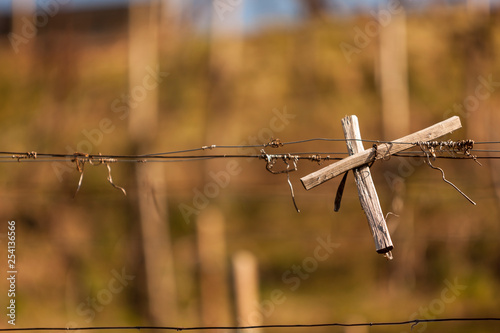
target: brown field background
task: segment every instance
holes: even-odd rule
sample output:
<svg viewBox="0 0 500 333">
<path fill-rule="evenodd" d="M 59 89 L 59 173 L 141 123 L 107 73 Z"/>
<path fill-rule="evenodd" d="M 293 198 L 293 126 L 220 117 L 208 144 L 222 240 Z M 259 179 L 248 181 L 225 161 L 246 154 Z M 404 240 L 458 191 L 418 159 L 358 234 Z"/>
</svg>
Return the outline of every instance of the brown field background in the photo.
<svg viewBox="0 0 500 333">
<path fill-rule="evenodd" d="M 234 159 L 208 160 L 172 163 L 112 163 L 113 182 L 127 190 L 127 197 L 109 185 L 106 167 L 86 165 L 83 186 L 73 199 L 80 175 L 73 164 L 58 176 L 53 163 L 0 163 L 0 260 L 2 269 L 0 282 L 1 328 L 12 327 L 7 324 L 7 221 L 16 220 L 16 327 L 143 325 L 186 326 L 210 325 L 279 324 L 397 321 L 451 317 L 499 317 L 500 282 L 499 165 L 496 160 L 484 160 L 482 168 L 471 160 L 436 160 L 451 181 L 479 204 L 474 206 L 441 180 L 441 175 L 418 160 L 395 158 L 373 164 L 372 173 L 384 212 L 398 213 L 387 218 L 395 248 L 392 262 L 377 254 L 360 204 L 352 175 L 348 179 L 340 213 L 332 212 L 338 178 L 306 192 L 298 180 L 321 166 L 304 160 L 290 176 L 300 213 L 294 211 L 286 176 L 267 173 L 264 160 Z M 1 151 L 75 153 L 105 118 L 109 133 L 94 137 L 91 154 L 154 153 L 216 145 L 263 144 L 271 134 L 283 142 L 314 138 L 344 138 L 339 120 L 346 115 L 357 114 L 364 139 L 392 140 L 383 124 L 378 34 L 348 62 L 339 47 L 343 42 L 354 45 L 355 28 L 364 29 L 374 17 L 363 13 L 343 18 L 325 13 L 290 24 L 276 22 L 253 32 L 230 31 L 224 24 L 234 24 L 236 11 L 226 13 L 228 19 L 221 22 L 213 11 L 213 25 L 199 29 L 193 21 L 161 16 L 158 28 L 146 20 L 138 33 L 146 51 L 151 47 L 159 52 L 147 66 L 168 73 L 146 99 L 157 110 L 152 122 L 132 124 L 145 105 L 116 112 L 116 100 L 129 93 L 134 56 L 130 51 L 128 9 L 77 14 L 59 12 L 15 53 L 5 30 L 0 40 L 0 137 Z M 443 139 L 498 140 L 500 84 L 474 110 L 454 111 L 452 106 L 473 95 L 481 77 L 500 82 L 500 29 L 498 12 L 469 11 L 465 6 L 441 6 L 406 12 L 407 69 L 410 123 L 403 136 L 455 115 L 459 115 L 464 127 Z M 258 266 L 258 301 L 251 304 L 249 318 L 238 318 L 237 294 L 233 271 L 235 254 L 249 253 Z M 418 324 L 413 331 L 492 332 L 498 324 L 482 323 Z M 344 142 L 311 142 L 277 149 L 266 147 L 266 152 L 346 152 Z M 142 237 L 144 218 L 138 200 L 148 194 L 150 212 L 162 221 L 155 238 Z M 378 328 L 316 328 L 314 332 L 410 332 L 410 325 Z M 313 258 L 320 238 L 337 245 L 323 262 Z M 207 185 L 229 169 L 235 172 L 226 183 L 207 196 Z M 118 292 L 110 292 L 110 281 L 121 271 L 132 277 Z M 143 173 L 154 184 L 166 184 L 146 193 L 137 174 Z M 195 153 L 260 153 L 259 149 L 209 150 Z M 207 197 L 207 208 L 196 209 L 197 192 Z M 200 211 L 186 219 L 181 208 L 188 206 Z M 391 118 L 392 130 L 398 132 L 400 117 Z M 276 114 L 289 114 L 285 122 L 275 122 Z M 446 291 L 450 283 L 461 286 L 454 293 Z M 304 264 L 310 265 L 297 274 L 292 271 Z M 481 145 L 479 149 L 499 149 L 494 145 Z M 139 79 L 147 74 L 139 64 Z M 147 291 L 156 282 L 161 288 Z M 146 6 L 145 13 L 157 13 Z"/>
</svg>

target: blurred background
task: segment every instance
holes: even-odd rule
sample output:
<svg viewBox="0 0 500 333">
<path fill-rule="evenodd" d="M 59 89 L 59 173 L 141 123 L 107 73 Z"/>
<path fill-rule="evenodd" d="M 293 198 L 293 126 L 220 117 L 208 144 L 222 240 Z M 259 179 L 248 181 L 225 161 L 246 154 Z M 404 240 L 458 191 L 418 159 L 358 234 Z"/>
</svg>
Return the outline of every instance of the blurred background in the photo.
<svg viewBox="0 0 500 333">
<path fill-rule="evenodd" d="M 80 173 L 71 161 L 30 163 L 6 157 L 0 164 L 0 241 L 1 267 L 7 267 L 7 221 L 16 221 L 16 327 L 52 326 L 67 327 L 130 325 L 199 326 L 397 321 L 451 317 L 499 317 L 500 282 L 499 161 L 439 160 L 435 162 L 458 187 L 478 203 L 474 207 L 420 159 L 394 157 L 374 164 L 371 170 L 384 213 L 392 212 L 387 221 L 394 245 L 392 262 L 377 254 L 351 174 L 348 178 L 340 212 L 332 212 L 339 178 L 306 192 L 298 179 L 332 162 L 299 161 L 298 170 L 289 174 L 300 213 L 295 212 L 286 175 L 266 172 L 264 161 L 256 159 L 224 159 L 166 163 L 112 163 L 113 182 L 127 190 L 127 197 L 107 183 L 107 167 L 86 165 L 82 186 L 74 199 Z M 464 127 L 442 140 L 500 141 L 498 105 L 500 101 L 500 42 L 499 1 L 480 0 L 458 1 L 216 0 L 87 1 L 70 0 L 13 0 L 0 3 L 0 137 L 1 151 L 51 153 L 147 154 L 217 145 L 260 145 L 278 138 L 283 142 L 315 138 L 344 138 L 340 121 L 345 115 L 357 114 L 363 139 L 393 140 L 458 114 Z M 491 332 L 498 323 L 419 323 L 415 331 Z M 346 152 L 345 142 L 313 142 L 264 150 L 268 153 L 309 152 Z M 410 325 L 378 328 L 315 328 L 314 332 L 410 332 Z M 7 324 L 8 284 L 4 277 L 0 281 L 1 327 L 13 327 Z M 259 148 L 205 151 L 201 153 L 260 154 Z M 499 146 L 484 144 L 475 148 L 492 150 Z"/>
</svg>

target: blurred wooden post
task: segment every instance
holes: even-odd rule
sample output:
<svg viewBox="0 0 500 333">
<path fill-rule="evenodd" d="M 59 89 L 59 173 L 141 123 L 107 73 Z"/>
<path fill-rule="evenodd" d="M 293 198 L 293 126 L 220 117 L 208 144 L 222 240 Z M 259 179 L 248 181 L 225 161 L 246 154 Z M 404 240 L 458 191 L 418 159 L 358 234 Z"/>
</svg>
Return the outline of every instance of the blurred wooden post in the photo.
<svg viewBox="0 0 500 333">
<path fill-rule="evenodd" d="M 166 187 L 163 164 L 159 163 L 136 166 L 136 177 L 140 220 L 145 267 L 148 305 L 148 313 L 153 324 L 159 325 L 169 323 L 177 315 L 176 291 L 172 252 L 167 211 Z M 129 129 L 130 139 L 135 145 L 135 155 L 154 151 L 158 130 L 158 87 L 150 84 L 155 81 L 159 83 L 159 58 L 158 39 L 160 4 L 158 0 L 153 0 L 149 2 L 131 4 L 129 12 L 129 83 L 131 107 L 129 117 Z M 148 80 L 148 86 L 144 84 L 146 75 L 151 76 Z"/>
<path fill-rule="evenodd" d="M 379 77 L 381 93 L 382 107 L 382 114 L 384 138 L 393 138 L 400 137 L 410 131 L 410 118 L 409 103 L 408 80 L 406 35 L 406 16 L 403 5 L 400 3 L 401 13 L 393 14 L 389 23 L 385 26 L 380 26 L 379 43 Z M 387 8 L 387 1 L 381 1 L 381 7 Z"/>
<path fill-rule="evenodd" d="M 27 24 L 26 21 L 33 23 L 33 17 L 36 13 L 37 8 L 36 4 L 36 0 L 14 0 L 11 2 L 12 10 L 12 25 L 11 29 L 13 34 L 17 34 L 19 36 L 23 36 L 23 27 Z M 34 29 L 33 33 L 35 36 L 37 32 L 37 28 L 35 24 L 30 24 L 29 32 L 31 33 L 33 28 Z M 27 45 L 23 45 L 24 48 Z M 25 38 L 29 36 L 24 36 Z"/>
<path fill-rule="evenodd" d="M 489 15 L 490 13 L 490 0 L 466 0 L 467 5 L 467 9 L 469 13 L 474 12 L 481 12 L 481 13 Z"/>
<path fill-rule="evenodd" d="M 239 326 L 253 326 L 262 325 L 262 317 L 254 318 L 249 318 L 255 310 L 255 305 L 259 303 L 259 291 L 257 259 L 253 254 L 247 251 L 239 251 L 233 257 L 233 272 L 235 283 L 236 305 L 237 315 Z M 257 328 L 250 330 L 245 330 L 245 332 L 258 332 Z"/>
<path fill-rule="evenodd" d="M 200 272 L 201 310 L 202 326 L 231 326 L 230 317 L 229 290 L 226 247 L 225 236 L 224 218 L 219 209 L 209 207 L 200 213 L 197 220 L 198 252 Z"/>
<path fill-rule="evenodd" d="M 183 26 L 182 17 L 183 11 L 186 9 L 183 7 L 194 6 L 192 3 L 181 0 L 161 0 L 161 5 L 160 30 L 159 32 L 160 40 L 167 41 L 159 45 L 162 55 L 164 56 L 165 62 L 174 61 L 174 55 L 178 54 L 179 50 L 178 51 L 179 44 L 185 35 L 185 26 Z"/>
<path fill-rule="evenodd" d="M 478 141 L 488 141 L 488 129 L 491 122 L 490 114 L 495 113 L 494 106 L 489 97 L 478 99 L 478 86 L 482 86 L 479 76 L 486 77 L 492 74 L 495 62 L 494 47 L 494 39 L 495 33 L 492 27 L 492 18 L 490 14 L 490 5 L 489 0 L 467 0 L 467 11 L 468 17 L 467 28 L 462 39 L 465 43 L 464 49 L 465 55 L 465 64 L 464 68 L 465 76 L 465 88 L 463 105 L 468 115 L 466 129 L 468 138 Z"/>
<path fill-rule="evenodd" d="M 171 29 L 173 27 L 175 31 L 179 28 L 183 6 L 188 6 L 192 4 L 184 4 L 182 0 L 161 0 L 161 19 L 160 28 L 162 31 Z"/>
<path fill-rule="evenodd" d="M 158 87 L 150 87 L 150 84 L 145 85 L 145 77 L 151 75 L 159 70 L 159 43 L 158 39 L 160 14 L 159 11 L 159 0 L 152 0 L 145 2 L 131 2 L 129 13 L 129 91 L 131 108 L 129 116 L 129 131 L 132 138 L 136 141 L 144 148 L 154 143 L 157 134 L 158 112 Z M 150 81 L 158 81 L 158 77 L 153 77 Z"/>
<path fill-rule="evenodd" d="M 244 20 L 243 11 L 243 7 L 246 1 L 210 1 L 212 6 L 211 17 L 208 63 L 207 73 L 208 77 L 206 90 L 206 108 L 203 117 L 203 121 L 206 125 L 202 134 L 202 138 L 203 142 L 211 141 L 227 133 L 227 129 L 231 127 L 230 122 L 232 121 L 228 112 L 234 108 L 234 99 L 230 97 L 231 92 L 235 85 L 235 81 L 241 71 L 243 60 L 243 24 Z M 203 165 L 205 169 L 211 162 L 207 161 Z M 206 175 L 206 171 L 201 174 Z"/>
<path fill-rule="evenodd" d="M 498 171 L 500 168 L 500 160 L 496 159 L 489 160 L 489 165 L 490 173 L 496 196 L 499 207 L 500 205 L 500 175 Z M 498 125 L 500 121 L 500 116 L 497 111 L 491 114 L 492 118 L 488 131 L 489 133 L 489 140 L 494 141 L 498 140 Z M 490 155 L 493 156 L 496 154 L 492 152 Z"/>
<path fill-rule="evenodd" d="M 33 22 L 33 18 L 37 11 L 36 0 L 11 0 L 12 12 L 12 19 L 11 32 L 8 36 L 10 42 L 10 46 L 16 55 L 17 65 L 17 71 L 20 77 L 27 80 L 33 71 L 37 69 L 35 65 L 36 64 L 35 57 L 40 55 L 35 55 L 35 45 L 38 28 Z"/>
<path fill-rule="evenodd" d="M 493 92 L 489 91 L 486 97 L 480 95 L 477 89 L 484 89 L 484 83 L 491 74 L 493 81 L 498 81 L 498 77 L 493 69 L 496 61 L 495 50 L 495 42 L 494 17 L 490 12 L 490 0 L 467 0 L 467 27 L 461 39 L 465 44 L 463 49 L 465 58 L 464 72 L 465 76 L 465 88 L 462 106 L 465 110 L 467 138 L 477 141 L 495 141 L 498 136 L 496 117 L 496 103 Z M 489 174 L 476 167 L 478 180 L 487 175 L 484 181 L 492 181 L 495 186 L 496 197 L 500 200 L 500 186 L 497 166 L 498 162 L 490 159 L 486 165 L 490 170 Z M 493 131 L 490 130 L 493 125 Z"/>
</svg>

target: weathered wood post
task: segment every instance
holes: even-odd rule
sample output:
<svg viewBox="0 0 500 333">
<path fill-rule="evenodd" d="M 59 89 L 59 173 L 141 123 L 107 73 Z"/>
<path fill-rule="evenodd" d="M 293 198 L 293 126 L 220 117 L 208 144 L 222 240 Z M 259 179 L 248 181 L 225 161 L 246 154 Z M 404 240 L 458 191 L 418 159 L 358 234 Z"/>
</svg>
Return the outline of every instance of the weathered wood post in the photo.
<svg viewBox="0 0 500 333">
<path fill-rule="evenodd" d="M 257 258 L 249 251 L 242 250 L 233 255 L 232 259 L 233 265 L 234 284 L 236 303 L 236 309 L 239 326 L 251 326 L 262 325 L 262 317 L 251 316 L 255 311 L 256 304 L 259 304 L 259 288 L 258 265 Z M 258 331 L 257 329 L 244 330 L 247 332 L 254 333 Z"/>
<path fill-rule="evenodd" d="M 302 185 L 308 190 L 352 169 L 354 172 L 362 207 L 365 211 L 375 242 L 377 252 L 384 254 L 391 259 L 391 253 L 389 253 L 393 247 L 380 206 L 369 168 L 367 165 L 372 162 L 413 147 L 419 142 L 424 141 L 430 141 L 449 133 L 462 127 L 459 117 L 455 116 L 422 130 L 396 140 L 379 144 L 372 148 L 364 150 L 361 140 L 358 121 L 356 116 L 349 116 L 342 119 L 342 124 L 350 156 L 340 161 L 331 164 L 319 170 L 301 178 Z"/>
<path fill-rule="evenodd" d="M 141 164 L 137 164 L 135 172 L 138 196 L 137 200 L 141 231 L 144 260 L 147 298 L 148 304 L 148 314 L 153 324 L 160 325 L 167 323 L 169 319 L 177 315 L 177 301 L 173 254 L 169 227 L 166 183 L 164 165 L 160 163 L 153 163 L 146 168 Z M 136 154 L 143 154 L 154 149 L 157 140 L 159 119 L 159 85 L 161 81 L 159 67 L 159 44 L 158 35 L 159 31 L 160 5 L 159 0 L 155 0 L 144 3 L 131 3 L 129 9 L 129 93 L 131 100 L 135 107 L 130 109 L 129 118 L 129 140 L 135 144 L 134 150 Z M 156 85 L 144 85 L 145 77 L 149 77 Z"/>
<path fill-rule="evenodd" d="M 361 205 L 367 217 L 371 232 L 374 238 L 377 253 L 388 253 L 388 258 L 392 258 L 391 250 L 393 249 L 393 245 L 386 223 L 372 177 L 369 165 L 365 165 L 353 169 L 355 179 L 358 190 Z M 363 143 L 361 141 L 361 136 L 357 116 L 348 116 L 342 119 L 342 124 L 349 154 L 352 155 L 364 151 Z"/>
<path fill-rule="evenodd" d="M 198 254 L 199 262 L 201 304 L 201 321 L 203 326 L 211 326 L 215 325 L 228 326 L 231 324 L 230 307 L 230 293 L 228 277 L 228 261 L 225 236 L 225 218 L 219 209 L 212 207 L 208 207 L 199 214 L 197 221 Z M 224 330 L 218 330 L 215 332 L 221 332 Z"/>
</svg>

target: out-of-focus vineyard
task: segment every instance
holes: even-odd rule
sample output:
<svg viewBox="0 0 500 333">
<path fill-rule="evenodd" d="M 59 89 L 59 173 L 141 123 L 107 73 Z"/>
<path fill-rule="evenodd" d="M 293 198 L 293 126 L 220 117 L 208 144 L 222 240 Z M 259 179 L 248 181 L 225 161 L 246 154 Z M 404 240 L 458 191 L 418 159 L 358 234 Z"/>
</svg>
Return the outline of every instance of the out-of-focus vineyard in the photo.
<svg viewBox="0 0 500 333">
<path fill-rule="evenodd" d="M 435 160 L 449 179 L 478 204 L 474 207 L 419 158 L 392 157 L 375 163 L 371 169 L 384 213 L 394 243 L 394 260 L 388 261 L 376 253 L 352 176 L 348 178 L 340 212 L 332 212 L 338 178 L 307 192 L 298 179 L 330 163 L 301 160 L 290 176 L 300 214 L 294 209 L 286 174 L 269 174 L 262 159 L 224 159 L 161 163 L 110 163 L 114 183 L 126 189 L 127 197 L 109 184 L 107 167 L 85 165 L 82 187 L 74 196 L 81 175 L 72 161 L 38 162 L 6 158 L 0 162 L 0 245 L 2 276 L 7 275 L 7 221 L 16 220 L 16 327 L 47 326 L 171 325 L 175 326 L 392 321 L 449 317 L 498 317 L 500 289 L 499 161 Z M 251 31 L 242 26 L 242 8 L 222 11 L 216 4 L 181 14 L 153 1 L 125 8 L 74 11 L 40 12 L 36 34 L 31 35 L 25 14 L 3 17 L 0 56 L 0 141 L 4 152 L 135 154 L 155 153 L 217 145 L 261 145 L 278 138 L 283 142 L 315 138 L 344 138 L 339 120 L 346 115 L 358 115 L 363 139 L 393 140 L 458 114 L 464 127 L 442 140 L 499 141 L 500 64 L 495 56 L 500 50 L 499 12 L 448 5 L 403 10 L 399 2 L 345 16 L 310 8 L 309 15 L 293 22 L 274 21 Z M 277 148 L 266 147 L 265 152 L 347 152 L 345 143 L 316 141 Z M 421 324 L 412 329 L 420 332 L 447 329 L 459 332 L 491 332 L 492 323 Z M 8 327 L 8 280 L 1 278 L 2 327 Z M 205 150 L 200 153 L 260 154 L 261 147 L 227 150 Z M 410 326 L 369 329 L 374 331 L 410 331 Z M 201 23 L 203 16 L 197 11 L 211 11 L 209 22 Z M 477 149 L 498 149 L 498 145 L 475 145 Z"/>
</svg>

